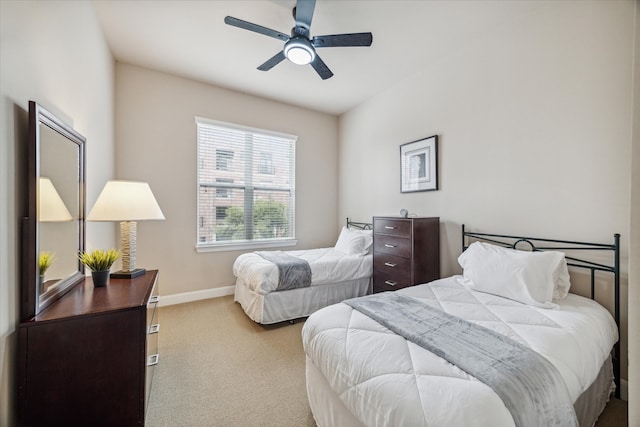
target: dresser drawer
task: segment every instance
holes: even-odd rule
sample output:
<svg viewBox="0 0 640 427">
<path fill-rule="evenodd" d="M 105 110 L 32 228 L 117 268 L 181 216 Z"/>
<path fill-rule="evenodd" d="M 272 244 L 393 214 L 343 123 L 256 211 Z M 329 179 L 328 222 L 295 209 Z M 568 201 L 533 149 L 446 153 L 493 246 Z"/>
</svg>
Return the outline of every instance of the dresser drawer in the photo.
<svg viewBox="0 0 640 427">
<path fill-rule="evenodd" d="M 145 363 L 146 361 L 145 388 L 145 411 L 146 413 L 146 408 L 149 402 L 149 398 L 152 384 L 155 367 L 159 361 L 158 344 L 158 333 L 149 333 L 147 336 L 146 349 L 147 347 Z"/>
<path fill-rule="evenodd" d="M 383 253 L 377 253 L 374 258 L 374 273 L 385 273 L 391 275 L 395 275 L 410 271 L 411 269 L 411 260 L 408 258 L 400 257 Z"/>
<path fill-rule="evenodd" d="M 378 272 L 374 274 L 373 285 L 373 292 L 392 291 L 405 287 L 412 286 L 410 276 L 408 272 L 399 272 L 395 274 L 390 274 L 383 272 Z"/>
<path fill-rule="evenodd" d="M 395 219 L 382 219 L 374 218 L 374 233 L 378 234 L 382 234 L 409 238 L 411 235 L 411 223 L 410 221 Z"/>
<path fill-rule="evenodd" d="M 153 325 L 158 323 L 157 308 L 157 303 L 153 303 L 155 304 L 149 305 L 147 306 L 146 319 L 146 329 L 147 333 L 155 326 Z"/>
<path fill-rule="evenodd" d="M 157 318 L 156 311 L 159 299 L 159 288 L 156 281 L 154 284 L 149 300 L 146 305 L 147 309 L 146 320 L 146 330 L 148 331 L 154 322 L 157 322 Z"/>
<path fill-rule="evenodd" d="M 148 405 L 155 367 L 159 363 L 158 338 L 160 330 L 158 302 L 160 298 L 159 293 L 159 286 L 156 278 L 149 299 L 146 306 L 146 331 L 145 372 L 145 398 L 144 402 L 145 412 Z"/>
<path fill-rule="evenodd" d="M 407 258 L 411 257 L 411 243 L 410 239 L 393 236 L 375 234 L 374 239 L 374 254 L 380 254 L 382 253 Z"/>
</svg>

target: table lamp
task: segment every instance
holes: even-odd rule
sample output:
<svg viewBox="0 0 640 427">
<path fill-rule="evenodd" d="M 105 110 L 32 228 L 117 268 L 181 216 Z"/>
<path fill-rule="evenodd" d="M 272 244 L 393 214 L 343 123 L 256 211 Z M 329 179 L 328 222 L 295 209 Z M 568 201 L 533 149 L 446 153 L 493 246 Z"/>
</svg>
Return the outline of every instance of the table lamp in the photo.
<svg viewBox="0 0 640 427">
<path fill-rule="evenodd" d="M 122 181 L 115 180 L 107 182 L 88 216 L 86 221 L 120 221 L 121 248 L 122 270 L 111 274 L 111 278 L 133 278 L 144 274 L 146 270 L 142 268 L 135 268 L 136 240 L 136 221 L 145 220 L 164 220 L 165 218 L 148 184 L 144 182 Z"/>
<path fill-rule="evenodd" d="M 73 219 L 70 213 L 50 179 L 45 177 L 40 177 L 39 180 L 38 199 L 38 203 L 37 207 L 38 211 L 38 221 L 43 222 L 61 222 L 70 221 Z"/>
</svg>

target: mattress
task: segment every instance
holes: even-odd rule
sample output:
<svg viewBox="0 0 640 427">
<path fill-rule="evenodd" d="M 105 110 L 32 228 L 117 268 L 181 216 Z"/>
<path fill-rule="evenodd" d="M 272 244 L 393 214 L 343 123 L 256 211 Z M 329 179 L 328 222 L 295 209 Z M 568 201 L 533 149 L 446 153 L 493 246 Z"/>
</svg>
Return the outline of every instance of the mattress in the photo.
<svg viewBox="0 0 640 427">
<path fill-rule="evenodd" d="M 348 255 L 333 248 L 320 248 L 307 250 L 287 251 L 287 254 L 306 260 L 310 265 L 312 276 L 311 286 L 317 286 L 371 277 L 372 267 L 372 255 Z M 277 266 L 259 255 L 252 253 L 247 253 L 239 256 L 233 264 L 233 273 L 242 283 L 246 287 L 253 292 L 264 295 L 271 293 L 277 289 L 279 276 Z"/>
<path fill-rule="evenodd" d="M 261 294 L 253 291 L 243 284 L 242 279 L 237 279 L 235 290 L 234 300 L 239 303 L 247 316 L 256 322 L 263 324 L 271 324 L 306 317 L 322 308 L 342 301 L 346 299 L 367 295 L 370 287 L 370 277 L 360 279 L 274 292 L 266 294 Z"/>
<path fill-rule="evenodd" d="M 492 389 L 443 359 L 393 333 L 368 317 L 345 304 L 336 304 L 312 314 L 303 326 L 302 337 L 308 365 L 307 371 L 315 384 L 320 377 L 340 400 L 352 418 L 350 424 L 373 426 L 403 425 L 426 426 L 472 425 L 477 426 L 513 426 L 514 422 L 508 410 Z M 489 294 L 472 291 L 464 286 L 459 275 L 425 284 L 396 291 L 422 300 L 428 304 L 496 331 L 530 347 L 551 361 L 560 373 L 574 402 L 594 383 L 618 338 L 616 324 L 608 311 L 594 301 L 571 294 L 557 302 L 558 309 L 537 308 Z M 325 406 L 313 390 L 309 390 L 311 408 L 319 425 L 344 411 L 335 405 Z"/>
</svg>

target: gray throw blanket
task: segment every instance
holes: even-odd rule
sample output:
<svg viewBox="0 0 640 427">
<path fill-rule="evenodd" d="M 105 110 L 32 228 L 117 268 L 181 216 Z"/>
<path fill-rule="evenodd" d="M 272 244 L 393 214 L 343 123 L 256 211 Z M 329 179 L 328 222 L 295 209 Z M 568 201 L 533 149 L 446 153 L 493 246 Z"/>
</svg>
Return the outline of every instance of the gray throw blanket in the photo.
<svg viewBox="0 0 640 427">
<path fill-rule="evenodd" d="M 279 273 L 279 279 L 277 291 L 308 287 L 311 285 L 311 269 L 309 263 L 305 260 L 285 253 L 281 251 L 261 251 L 255 253 L 260 256 L 276 265 Z"/>
<path fill-rule="evenodd" d="M 578 426 L 576 415 L 565 383 L 557 369 L 547 359 L 528 347 L 489 329 L 436 309 L 416 299 L 393 292 L 386 292 L 343 301 L 396 333 L 453 364 L 492 388 L 505 404 L 518 427 L 559 426 Z"/>
</svg>

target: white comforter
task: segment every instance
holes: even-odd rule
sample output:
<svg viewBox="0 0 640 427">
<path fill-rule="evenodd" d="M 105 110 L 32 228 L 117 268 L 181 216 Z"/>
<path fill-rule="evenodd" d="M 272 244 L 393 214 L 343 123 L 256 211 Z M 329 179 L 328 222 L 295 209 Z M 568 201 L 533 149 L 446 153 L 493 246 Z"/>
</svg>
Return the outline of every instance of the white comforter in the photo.
<svg viewBox="0 0 640 427">
<path fill-rule="evenodd" d="M 288 254 L 304 259 L 310 264 L 312 275 L 312 286 L 334 283 L 370 277 L 372 273 L 372 255 L 348 255 L 333 248 L 320 248 L 307 250 L 287 251 Z M 236 277 L 242 280 L 245 285 L 255 292 L 265 295 L 275 290 L 278 285 L 279 273 L 276 265 L 254 253 L 247 253 L 239 256 L 234 263 L 233 272 Z"/>
<path fill-rule="evenodd" d="M 366 426 L 514 426 L 513 420 L 508 410 L 492 389 L 439 357 L 393 333 L 368 317 L 345 304 L 339 303 L 318 311 L 308 318 L 302 332 L 304 349 L 308 358 L 322 373 L 331 387 L 349 410 Z M 574 402 L 593 381 L 618 338 L 616 325 L 608 311 L 594 301 L 571 294 L 558 302 L 559 309 L 536 308 L 488 294 L 469 290 L 461 284 L 461 277 L 457 276 L 397 291 L 418 298 L 447 312 L 497 331 L 531 347 L 549 359 L 559 369 Z"/>
</svg>

